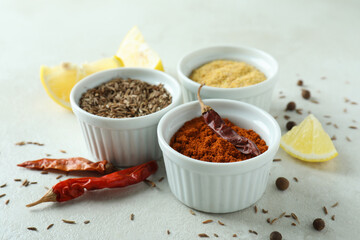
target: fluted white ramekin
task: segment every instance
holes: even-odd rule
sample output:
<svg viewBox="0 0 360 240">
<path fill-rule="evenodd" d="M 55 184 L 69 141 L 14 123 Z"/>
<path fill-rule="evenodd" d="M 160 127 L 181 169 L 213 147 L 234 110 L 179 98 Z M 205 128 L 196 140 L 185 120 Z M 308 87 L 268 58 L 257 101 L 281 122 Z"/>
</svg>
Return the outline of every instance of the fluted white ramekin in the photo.
<svg viewBox="0 0 360 240">
<path fill-rule="evenodd" d="M 142 68 L 117 68 L 96 73 L 85 78 L 76 84 L 72 90 L 70 96 L 71 107 L 79 122 L 88 148 L 94 158 L 99 161 L 103 160 L 107 160 L 116 166 L 126 167 L 140 164 L 150 160 L 155 160 L 161 158 L 161 152 L 159 147 L 156 133 L 156 129 L 159 121 L 162 116 L 171 109 L 180 104 L 181 100 L 181 91 L 180 86 L 174 78 L 167 74 L 160 71 Z M 128 78 L 140 80 L 152 84 L 163 84 L 172 97 L 172 103 L 165 108 L 159 111 L 145 116 L 130 118 L 124 118 L 120 119 L 103 117 L 91 114 L 85 111 L 79 107 L 79 101 L 83 93 L 92 88 L 118 77 L 126 79 Z"/>
<path fill-rule="evenodd" d="M 211 61 L 220 59 L 242 61 L 254 66 L 265 74 L 267 78 L 266 80 L 260 83 L 250 86 L 238 88 L 221 88 L 205 86 L 202 89 L 202 95 L 204 99 L 217 98 L 237 100 L 249 103 L 259 107 L 269 112 L 272 94 L 277 80 L 278 64 L 276 60 L 270 55 L 260 50 L 253 48 L 242 46 L 214 46 L 197 50 L 187 54 L 180 60 L 177 67 L 178 77 L 183 86 L 183 92 L 184 102 L 187 102 L 196 100 L 196 94 L 200 84 L 190 79 L 189 77 L 192 71 L 201 66 Z"/>
<path fill-rule="evenodd" d="M 177 107 L 165 114 L 159 123 L 157 131 L 160 147 L 163 153 L 167 176 L 171 191 L 181 202 L 190 207 L 201 211 L 213 213 L 224 213 L 237 211 L 248 207 L 260 199 L 264 192 L 267 184 L 269 173 L 273 158 L 278 149 L 281 135 L 279 126 L 275 119 L 269 114 L 259 108 L 249 104 L 233 100 L 215 99 L 204 100 L 205 104 L 209 105 L 223 117 L 228 119 L 238 126 L 247 129 L 252 129 L 258 133 L 266 142 L 269 147 L 267 151 L 258 156 L 248 160 L 238 162 L 226 163 L 215 163 L 196 160 L 181 154 L 172 148 L 169 144 L 172 137 L 181 126 L 186 122 L 201 115 L 200 108 L 197 101 L 184 104 Z"/>
</svg>

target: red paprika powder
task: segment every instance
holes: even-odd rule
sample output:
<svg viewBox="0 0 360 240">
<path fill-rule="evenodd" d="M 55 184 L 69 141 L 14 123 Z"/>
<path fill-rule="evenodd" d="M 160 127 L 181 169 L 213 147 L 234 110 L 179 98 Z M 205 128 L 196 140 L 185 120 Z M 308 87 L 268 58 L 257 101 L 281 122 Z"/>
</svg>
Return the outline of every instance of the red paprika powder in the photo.
<svg viewBox="0 0 360 240">
<path fill-rule="evenodd" d="M 242 153 L 230 142 L 216 135 L 216 133 L 204 122 L 203 117 L 198 117 L 187 122 L 175 133 L 170 142 L 170 146 L 177 151 L 182 154 L 195 159 L 211 162 L 233 162 L 240 161 L 252 158 L 251 155 Z M 234 125 L 234 124 L 227 119 L 224 119 L 225 123 L 241 136 L 243 136 L 249 139 L 255 143 L 261 153 L 265 152 L 268 148 L 265 141 L 252 129 L 247 130 Z"/>
</svg>

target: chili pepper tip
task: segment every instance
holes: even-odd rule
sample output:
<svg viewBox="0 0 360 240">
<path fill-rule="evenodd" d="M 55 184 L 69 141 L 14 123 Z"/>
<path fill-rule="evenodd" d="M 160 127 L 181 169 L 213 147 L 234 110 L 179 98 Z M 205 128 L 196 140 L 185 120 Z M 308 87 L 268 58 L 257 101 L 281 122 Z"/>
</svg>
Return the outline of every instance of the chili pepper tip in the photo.
<svg viewBox="0 0 360 240">
<path fill-rule="evenodd" d="M 56 198 L 57 196 L 52 190 L 51 188 L 42 198 L 37 201 L 34 202 L 26 205 L 26 207 L 31 207 L 39 204 L 45 202 L 56 202 Z"/>
<path fill-rule="evenodd" d="M 209 111 L 213 109 L 211 107 L 204 104 L 200 96 L 200 93 L 201 89 L 204 85 L 205 84 L 201 84 L 198 90 L 197 94 L 198 100 L 200 104 L 202 114 L 204 114 L 204 113 Z"/>
</svg>

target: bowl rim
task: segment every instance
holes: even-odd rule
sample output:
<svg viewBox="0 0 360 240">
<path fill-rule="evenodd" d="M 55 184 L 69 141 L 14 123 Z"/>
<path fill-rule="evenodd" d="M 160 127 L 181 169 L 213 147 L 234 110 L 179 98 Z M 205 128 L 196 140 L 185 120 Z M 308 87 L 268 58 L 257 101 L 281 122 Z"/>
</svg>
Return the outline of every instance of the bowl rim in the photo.
<svg viewBox="0 0 360 240">
<path fill-rule="evenodd" d="M 256 48 L 243 45 L 215 45 L 211 46 L 205 47 L 200 48 L 187 52 L 179 61 L 177 65 L 177 71 L 180 79 L 186 81 L 184 82 L 192 87 L 190 88 L 198 88 L 201 84 L 192 80 L 184 74 L 183 69 L 183 65 L 185 61 L 193 55 L 204 51 L 208 51 L 216 49 L 226 48 L 231 49 L 245 50 L 250 51 L 264 56 L 264 60 L 271 61 L 274 66 L 274 70 L 273 74 L 263 81 L 259 83 L 252 85 L 243 87 L 233 88 L 224 88 L 208 86 L 204 85 L 203 90 L 210 92 L 217 92 L 222 91 L 228 93 L 235 93 L 239 91 L 248 91 L 264 87 L 273 83 L 276 75 L 278 74 L 279 67 L 278 63 L 274 57 L 268 53 L 262 50 Z"/>
<path fill-rule="evenodd" d="M 97 72 L 86 77 L 75 84 L 71 91 L 70 96 L 70 100 L 72 111 L 76 111 L 82 114 L 91 119 L 98 120 L 113 122 L 120 122 L 131 121 L 129 120 L 135 121 L 144 120 L 151 117 L 160 117 L 167 111 L 177 105 L 181 98 L 181 94 L 180 85 L 176 79 L 170 75 L 164 72 L 157 70 L 147 68 L 135 67 L 120 67 L 118 68 L 110 69 Z M 86 92 L 87 90 L 84 91 L 79 88 L 86 86 L 86 83 L 94 78 L 98 78 L 102 75 L 106 75 L 109 72 L 124 72 L 122 71 L 138 72 L 136 71 L 149 72 L 160 75 L 168 80 L 177 86 L 172 90 L 177 93 L 174 96 L 168 91 L 172 97 L 172 101 L 169 105 L 162 109 L 153 113 L 143 116 L 134 117 L 128 118 L 114 118 L 99 116 L 88 112 L 82 109 L 76 101 L 75 98 L 75 94 L 77 94 L 77 91 L 82 94 Z M 101 82 L 102 78 L 100 78 L 95 82 Z M 112 79 L 109 80 L 98 84 L 97 86 L 103 83 L 110 81 Z M 138 79 L 142 81 L 144 80 Z"/>
<path fill-rule="evenodd" d="M 258 114 L 264 115 L 270 121 L 271 125 L 270 126 L 274 128 L 275 134 L 274 142 L 272 145 L 268 145 L 268 149 L 263 153 L 255 157 L 245 160 L 234 162 L 221 162 L 223 163 L 215 162 L 209 162 L 191 158 L 182 154 L 178 152 L 169 145 L 165 140 L 162 131 L 163 126 L 164 128 L 164 123 L 169 116 L 175 112 L 192 105 L 198 104 L 197 101 L 193 101 L 186 103 L 180 105 L 172 109 L 163 116 L 160 121 L 157 128 L 158 139 L 160 148 L 164 147 L 168 151 L 176 156 L 180 161 L 184 161 L 190 164 L 212 167 L 216 168 L 220 167 L 229 168 L 250 165 L 254 163 L 265 159 L 267 155 L 271 155 L 275 148 L 277 150 L 280 144 L 280 139 L 281 133 L 280 128 L 277 122 L 270 114 L 256 106 L 243 102 L 234 100 L 226 99 L 204 99 L 203 102 L 225 102 L 239 104 L 244 106 L 248 109 L 250 109 L 254 111 Z"/>
</svg>

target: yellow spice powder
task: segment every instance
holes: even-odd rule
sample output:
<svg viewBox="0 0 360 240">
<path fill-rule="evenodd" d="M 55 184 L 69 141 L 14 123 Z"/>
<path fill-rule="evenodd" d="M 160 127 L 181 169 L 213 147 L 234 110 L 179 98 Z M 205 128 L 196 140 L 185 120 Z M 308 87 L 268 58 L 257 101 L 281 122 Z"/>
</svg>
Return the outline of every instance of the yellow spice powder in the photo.
<svg viewBox="0 0 360 240">
<path fill-rule="evenodd" d="M 260 71 L 254 67 L 244 62 L 235 61 L 227 60 L 216 60 L 205 64 L 198 68 L 193 71 L 190 76 L 190 79 L 199 83 L 214 87 L 225 88 L 233 88 L 244 87 L 256 84 L 266 80 L 266 76 Z"/>
</svg>

